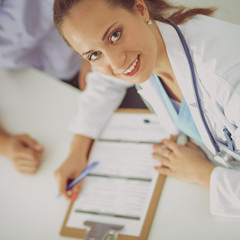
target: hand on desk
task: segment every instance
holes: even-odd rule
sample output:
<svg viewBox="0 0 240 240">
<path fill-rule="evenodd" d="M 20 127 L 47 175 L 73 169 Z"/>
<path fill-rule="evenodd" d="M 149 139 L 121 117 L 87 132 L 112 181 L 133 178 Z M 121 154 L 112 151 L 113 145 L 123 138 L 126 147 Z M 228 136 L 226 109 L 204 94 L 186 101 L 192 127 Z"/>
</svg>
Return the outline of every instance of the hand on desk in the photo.
<svg viewBox="0 0 240 240">
<path fill-rule="evenodd" d="M 205 154 L 200 147 L 191 142 L 187 142 L 184 146 L 176 143 L 175 141 L 171 140 L 164 139 L 161 143 L 164 145 L 154 145 L 154 150 L 153 157 L 163 165 L 155 168 L 160 174 L 171 176 L 191 183 L 197 183 L 206 187 L 209 187 L 210 183 L 210 177 L 212 171 L 216 166 L 210 162 Z"/>
<path fill-rule="evenodd" d="M 6 134 L 5 132 L 5 134 L 1 136 L 1 140 L 2 144 L 1 153 L 10 159 L 11 159 L 17 171 L 18 171 L 24 174 L 34 174 L 37 170 L 39 166 L 40 162 L 40 158 L 43 151 L 43 147 L 35 140 L 29 136 L 25 134 L 21 135 L 14 135 Z"/>
<path fill-rule="evenodd" d="M 79 193 L 81 189 L 82 184 L 82 180 L 75 185 L 72 189 L 67 192 L 66 188 L 69 183 L 80 175 L 82 171 L 86 168 L 87 164 L 88 154 L 93 140 L 87 137 L 80 135 L 76 134 L 73 139 L 70 153 L 66 160 L 63 163 L 55 172 L 55 177 L 58 183 L 59 191 L 59 193 L 68 199 L 72 201 L 74 201 Z"/>
</svg>

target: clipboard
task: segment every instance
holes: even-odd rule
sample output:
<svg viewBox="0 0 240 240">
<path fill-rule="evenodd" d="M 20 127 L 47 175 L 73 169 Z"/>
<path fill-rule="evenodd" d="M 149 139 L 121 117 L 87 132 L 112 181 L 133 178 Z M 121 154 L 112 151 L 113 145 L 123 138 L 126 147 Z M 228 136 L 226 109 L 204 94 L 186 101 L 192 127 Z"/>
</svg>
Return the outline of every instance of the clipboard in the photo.
<svg viewBox="0 0 240 240">
<path fill-rule="evenodd" d="M 111 233 L 115 233 L 113 228 L 115 226 L 107 226 L 103 223 L 101 227 L 96 225 L 101 223 L 90 222 L 90 223 L 85 224 L 92 227 L 89 232 L 85 229 L 76 228 L 68 227 L 67 224 L 72 208 L 74 203 L 70 203 L 70 205 L 68 209 L 64 220 L 62 226 L 60 233 L 61 236 L 77 238 L 84 239 L 91 230 L 95 231 L 94 226 L 96 224 L 95 229 L 102 228 L 106 229 L 105 230 L 101 237 L 97 238 L 91 237 L 85 239 L 96 239 L 103 240 L 101 239 L 126 240 L 146 240 L 150 231 L 151 226 L 157 207 L 164 184 L 166 177 L 162 175 L 158 175 L 154 190 L 148 208 L 142 227 L 141 232 L 139 236 L 132 236 L 119 233 L 120 234 L 110 237 Z M 115 112 L 122 113 L 152 113 L 147 109 L 119 109 Z M 122 226 L 115 225 L 116 229 L 114 230 L 121 230 Z M 107 236 L 105 233 L 110 233 L 109 238 L 104 238 L 104 234 Z"/>
</svg>

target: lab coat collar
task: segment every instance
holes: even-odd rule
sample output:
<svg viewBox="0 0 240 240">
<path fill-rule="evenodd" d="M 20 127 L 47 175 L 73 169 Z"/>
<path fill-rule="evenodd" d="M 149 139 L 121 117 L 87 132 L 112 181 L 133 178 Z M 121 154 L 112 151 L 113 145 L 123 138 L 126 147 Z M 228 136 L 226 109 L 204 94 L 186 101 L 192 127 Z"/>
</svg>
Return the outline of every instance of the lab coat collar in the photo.
<svg viewBox="0 0 240 240">
<path fill-rule="evenodd" d="M 172 134 L 176 134 L 179 132 L 168 114 L 161 97 L 156 89 L 156 86 L 155 81 L 158 81 L 158 77 L 152 74 L 150 78 L 146 81 L 143 83 L 137 85 L 137 90 L 139 95 L 143 98 L 146 105 L 158 116 L 159 120 L 160 121 L 163 128 L 168 131 Z"/>
<path fill-rule="evenodd" d="M 193 104 L 196 102 L 195 99 L 193 90 L 192 79 L 189 64 L 181 42 L 179 37 L 175 29 L 169 24 L 164 23 L 157 21 L 156 22 L 156 23 L 162 36 L 166 49 L 170 62 L 177 80 L 180 88 L 184 96 L 187 103 Z"/>
<path fill-rule="evenodd" d="M 186 101 L 189 106 L 193 118 L 199 131 L 201 137 L 205 144 L 211 152 L 215 153 L 215 149 L 212 144 L 203 122 L 198 108 L 195 94 L 194 89 L 190 67 L 186 55 L 179 37 L 174 27 L 169 24 L 163 23 L 156 20 L 156 23 L 162 36 L 163 40 L 165 44 L 167 53 L 172 67 L 175 75 L 178 80 L 179 86 Z M 199 86 L 199 80 L 195 69 L 197 81 Z M 181 29 L 182 33 L 185 31 Z M 189 49 L 190 53 L 191 55 L 191 49 Z M 194 65 L 194 59 L 193 62 Z"/>
</svg>

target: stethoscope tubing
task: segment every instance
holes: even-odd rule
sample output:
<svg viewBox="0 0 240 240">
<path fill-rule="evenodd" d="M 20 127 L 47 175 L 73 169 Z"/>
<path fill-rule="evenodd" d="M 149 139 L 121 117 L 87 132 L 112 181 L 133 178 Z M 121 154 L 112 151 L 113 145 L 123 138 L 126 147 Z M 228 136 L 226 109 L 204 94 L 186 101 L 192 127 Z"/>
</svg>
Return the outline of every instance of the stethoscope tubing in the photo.
<svg viewBox="0 0 240 240">
<path fill-rule="evenodd" d="M 209 128 L 205 117 L 203 111 L 199 96 L 196 78 L 193 61 L 187 44 L 185 39 L 181 31 L 177 25 L 171 20 L 170 19 L 166 19 L 166 21 L 172 25 L 175 29 L 179 37 L 183 47 L 189 64 L 192 77 L 192 80 L 194 88 L 196 98 L 199 111 L 202 120 L 206 130 L 211 142 L 215 149 L 216 153 L 220 153 L 221 151 L 212 134 Z"/>
</svg>

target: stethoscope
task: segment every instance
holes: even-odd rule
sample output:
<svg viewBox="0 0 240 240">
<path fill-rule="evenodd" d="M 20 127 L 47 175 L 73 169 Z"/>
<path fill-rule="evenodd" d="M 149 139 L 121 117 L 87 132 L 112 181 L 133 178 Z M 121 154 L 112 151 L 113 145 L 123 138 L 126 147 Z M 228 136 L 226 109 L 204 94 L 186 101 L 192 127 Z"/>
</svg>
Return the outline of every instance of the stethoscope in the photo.
<svg viewBox="0 0 240 240">
<path fill-rule="evenodd" d="M 235 150 L 233 140 L 231 134 L 231 133 L 226 126 L 223 127 L 223 131 L 226 139 L 227 141 L 227 146 L 221 143 L 217 143 L 217 142 L 214 138 L 210 130 L 205 117 L 204 114 L 199 95 L 194 66 L 193 62 L 188 46 L 184 37 L 181 31 L 177 25 L 172 21 L 170 19 L 166 19 L 166 21 L 174 27 L 179 37 L 186 55 L 190 68 L 195 95 L 197 104 L 202 121 L 205 127 L 207 133 L 216 153 L 214 156 L 214 160 L 219 164 L 225 166 L 223 167 L 231 168 L 235 169 L 239 167 L 240 163 L 234 159 L 236 159 L 240 161 L 240 153 Z"/>
</svg>

